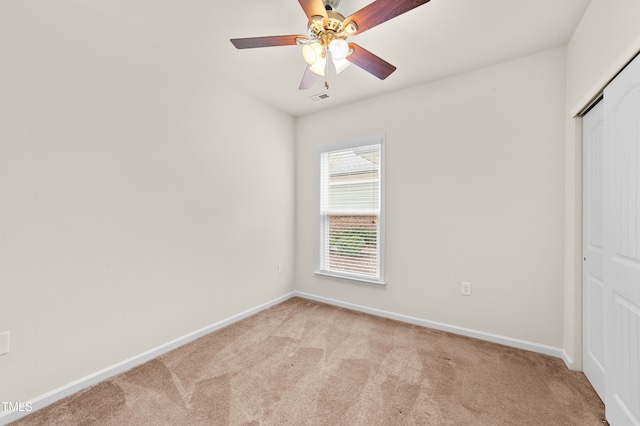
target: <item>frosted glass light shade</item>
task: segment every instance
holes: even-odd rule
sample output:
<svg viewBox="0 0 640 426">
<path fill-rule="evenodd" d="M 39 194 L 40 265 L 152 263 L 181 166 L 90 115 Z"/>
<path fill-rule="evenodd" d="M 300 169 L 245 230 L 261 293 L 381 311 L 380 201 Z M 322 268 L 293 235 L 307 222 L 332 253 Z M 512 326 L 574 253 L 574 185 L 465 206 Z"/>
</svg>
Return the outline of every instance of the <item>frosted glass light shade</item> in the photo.
<svg viewBox="0 0 640 426">
<path fill-rule="evenodd" d="M 313 65 L 316 61 L 317 59 L 317 55 L 315 51 L 311 46 L 307 44 L 302 47 L 302 54 L 304 59 L 309 65 Z"/>
<path fill-rule="evenodd" d="M 333 39 L 329 45 L 329 49 L 332 55 L 332 57 L 338 60 L 343 60 L 347 56 L 349 52 L 349 48 L 348 44 L 345 40 L 341 39 Z"/>
<path fill-rule="evenodd" d="M 345 59 L 338 59 L 334 57 L 333 58 L 333 63 L 336 70 L 336 74 L 339 74 L 351 64 L 352 63 Z"/>
<path fill-rule="evenodd" d="M 314 65 L 322 55 L 323 49 L 319 42 L 314 42 L 316 43 L 308 44 L 304 45 L 302 49 L 302 54 L 305 61 L 310 65 Z"/>
<path fill-rule="evenodd" d="M 318 57 L 315 63 L 311 65 L 309 69 L 316 74 L 321 75 L 319 76 L 324 76 L 324 72 L 326 64 L 326 58 L 320 57 Z"/>
</svg>

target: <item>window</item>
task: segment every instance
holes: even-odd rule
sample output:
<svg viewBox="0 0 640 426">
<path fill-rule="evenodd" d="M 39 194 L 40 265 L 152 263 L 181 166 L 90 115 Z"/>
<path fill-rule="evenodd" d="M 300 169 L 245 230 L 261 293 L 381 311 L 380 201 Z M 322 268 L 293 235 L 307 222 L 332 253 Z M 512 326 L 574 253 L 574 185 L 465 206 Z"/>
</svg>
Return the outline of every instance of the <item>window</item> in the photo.
<svg viewBox="0 0 640 426">
<path fill-rule="evenodd" d="M 383 210 L 383 195 L 384 191 L 383 178 L 383 135 L 379 135 L 354 142 L 328 145 L 320 147 L 320 239 L 318 273 L 383 285 L 383 235 L 384 231 Z"/>
</svg>

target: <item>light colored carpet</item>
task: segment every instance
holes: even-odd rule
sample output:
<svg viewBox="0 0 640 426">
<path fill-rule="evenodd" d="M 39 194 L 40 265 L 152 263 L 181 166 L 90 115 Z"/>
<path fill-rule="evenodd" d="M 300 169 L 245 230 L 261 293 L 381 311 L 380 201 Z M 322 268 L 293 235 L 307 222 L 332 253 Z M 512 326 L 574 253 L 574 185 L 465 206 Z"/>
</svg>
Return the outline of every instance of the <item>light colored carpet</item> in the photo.
<svg viewBox="0 0 640 426">
<path fill-rule="evenodd" d="M 15 425 L 340 425 L 603 425 L 604 406 L 582 373 L 569 371 L 560 359 L 347 310 L 299 298 L 292 299 L 211 334 L 138 367 L 60 401 L 19 421 Z"/>
</svg>

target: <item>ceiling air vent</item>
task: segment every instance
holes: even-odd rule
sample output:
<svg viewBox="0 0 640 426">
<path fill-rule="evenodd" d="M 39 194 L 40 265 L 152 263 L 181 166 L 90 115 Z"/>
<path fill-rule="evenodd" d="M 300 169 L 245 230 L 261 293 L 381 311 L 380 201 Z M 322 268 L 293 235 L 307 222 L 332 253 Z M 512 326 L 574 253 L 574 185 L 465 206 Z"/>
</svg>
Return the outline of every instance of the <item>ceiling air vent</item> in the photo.
<svg viewBox="0 0 640 426">
<path fill-rule="evenodd" d="M 314 102 L 322 100 L 329 98 L 329 94 L 327 93 L 321 93 L 319 94 L 314 95 L 308 98 Z"/>
</svg>

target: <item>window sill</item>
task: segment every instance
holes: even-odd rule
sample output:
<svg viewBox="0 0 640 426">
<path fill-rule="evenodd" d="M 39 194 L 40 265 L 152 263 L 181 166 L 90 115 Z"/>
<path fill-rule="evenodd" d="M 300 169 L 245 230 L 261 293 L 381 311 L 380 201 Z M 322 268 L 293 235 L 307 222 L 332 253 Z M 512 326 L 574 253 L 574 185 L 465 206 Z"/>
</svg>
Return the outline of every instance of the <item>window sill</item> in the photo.
<svg viewBox="0 0 640 426">
<path fill-rule="evenodd" d="M 334 278 L 350 281 L 354 281 L 360 283 L 362 283 L 379 287 L 384 287 L 386 284 L 386 282 L 373 279 L 369 279 L 367 278 L 350 275 L 336 273 L 325 271 L 315 271 L 314 274 L 316 275 Z"/>
</svg>

